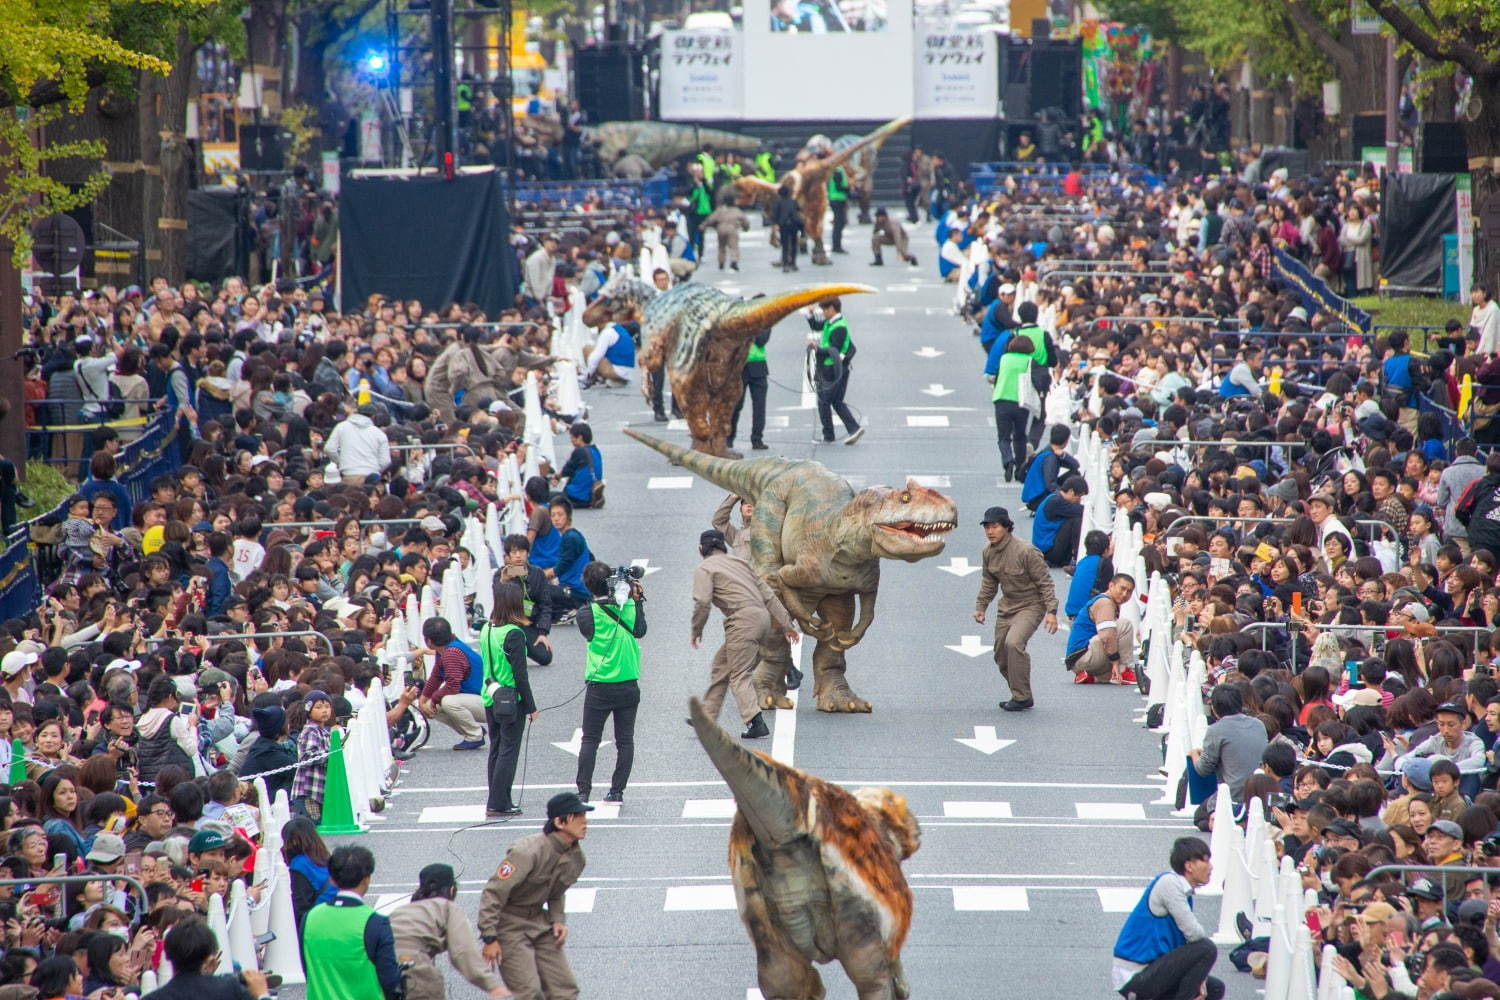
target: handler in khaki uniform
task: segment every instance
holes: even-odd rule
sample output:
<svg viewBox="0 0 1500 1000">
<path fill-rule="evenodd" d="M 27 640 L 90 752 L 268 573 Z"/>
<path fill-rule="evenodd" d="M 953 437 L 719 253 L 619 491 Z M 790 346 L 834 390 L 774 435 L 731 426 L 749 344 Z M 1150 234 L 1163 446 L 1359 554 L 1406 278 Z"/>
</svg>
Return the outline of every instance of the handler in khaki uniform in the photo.
<svg viewBox="0 0 1500 1000">
<path fill-rule="evenodd" d="M 730 554 L 724 534 L 716 529 L 701 534 L 699 550 L 704 559 L 695 570 L 693 584 L 692 648 L 698 648 L 712 606 L 724 613 L 724 643 L 715 654 L 708 688 L 702 700 L 706 713 L 717 720 L 727 690 L 732 692 L 746 727 L 741 738 L 759 738 L 769 735 L 751 680 L 759 658 L 762 641 L 773 625 L 791 640 L 794 635 L 786 609 L 746 560 Z"/>
<path fill-rule="evenodd" d="M 413 963 L 405 973 L 406 1000 L 443 1000 L 445 993 L 443 975 L 435 964 L 436 957 L 446 951 L 453 966 L 464 978 L 496 1000 L 513 995 L 483 960 L 478 942 L 464 910 L 454 902 L 458 887 L 452 867 L 439 863 L 425 866 L 419 874 L 418 886 L 411 901 L 392 912 L 390 921 L 398 962 Z"/>
<path fill-rule="evenodd" d="M 987 510 L 981 523 L 989 543 L 981 555 L 983 571 L 974 616 L 976 622 L 984 624 L 989 603 L 1000 590 L 1001 595 L 996 611 L 993 658 L 1011 690 L 1011 699 L 1000 704 L 1003 710 L 1015 712 L 1032 708 L 1031 663 L 1026 645 L 1043 621 L 1049 633 L 1057 633 L 1057 604 L 1053 585 L 1045 559 L 1037 548 L 1013 536 L 1013 523 L 1006 508 L 995 506 Z"/>
<path fill-rule="evenodd" d="M 750 540 L 751 536 L 750 523 L 754 510 L 753 502 L 743 500 L 732 493 L 727 495 L 711 517 L 711 526 L 722 533 L 729 546 L 730 553 L 750 563 L 751 559 Z M 793 691 L 799 688 L 803 678 L 803 672 L 793 663 L 788 638 L 782 633 L 770 628 L 761 641 L 759 671 L 769 669 L 771 676 L 784 675 L 786 690 Z M 732 520 L 732 515 L 737 506 L 743 524 L 737 527 Z M 755 685 L 758 694 L 761 685 Z"/>
<path fill-rule="evenodd" d="M 587 864 L 579 843 L 587 834 L 587 812 L 593 809 L 572 792 L 556 794 L 547 804 L 547 822 L 542 833 L 517 840 L 483 890 L 478 923 L 483 944 L 483 957 L 493 966 L 498 962 L 501 975 L 518 1000 L 574 1000 L 580 993 L 562 948 L 568 935 L 564 907 L 565 891 L 576 882 Z"/>
</svg>

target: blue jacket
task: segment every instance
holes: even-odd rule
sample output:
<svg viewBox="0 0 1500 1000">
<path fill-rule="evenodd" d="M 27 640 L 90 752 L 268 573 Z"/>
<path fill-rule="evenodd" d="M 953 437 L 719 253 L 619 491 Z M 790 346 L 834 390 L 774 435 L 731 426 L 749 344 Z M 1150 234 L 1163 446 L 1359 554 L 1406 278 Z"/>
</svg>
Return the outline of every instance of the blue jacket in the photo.
<svg viewBox="0 0 1500 1000">
<path fill-rule="evenodd" d="M 981 323 L 979 336 L 981 345 L 988 351 L 995 340 L 1003 330 L 1013 329 L 1016 324 L 1005 303 L 997 297 L 987 308 Z"/>
<path fill-rule="evenodd" d="M 207 617 L 212 617 L 221 613 L 232 591 L 232 583 L 228 566 L 219 557 L 211 557 L 206 561 L 210 576 L 205 612 Z"/>
<path fill-rule="evenodd" d="M 1070 503 L 1055 492 L 1047 495 L 1038 508 L 1033 522 L 1032 543 L 1038 550 L 1045 554 L 1050 552 L 1065 521 L 1072 517 L 1080 516 L 1082 512 L 1082 504 Z"/>
<path fill-rule="evenodd" d="M 589 444 L 575 447 L 558 475 L 568 480 L 564 490 L 565 495 L 574 502 L 587 504 L 591 501 L 594 483 L 603 479 L 603 468 L 602 457 L 596 445 Z"/>
<path fill-rule="evenodd" d="M 1397 354 L 1383 361 L 1383 376 L 1387 385 L 1410 392 L 1413 388 L 1413 384 L 1410 369 L 1411 356 L 1407 354 Z"/>
<path fill-rule="evenodd" d="M 1158 916 L 1150 911 L 1149 902 L 1151 894 L 1158 882 L 1170 873 L 1163 873 L 1153 878 L 1121 928 L 1113 949 L 1114 956 L 1132 962 L 1147 965 L 1184 944 L 1187 940 L 1171 914 Z M 1192 896 L 1188 895 L 1188 903 L 1192 906 Z"/>
<path fill-rule="evenodd" d="M 1021 498 L 1024 504 L 1034 512 L 1048 493 L 1054 492 L 1064 469 L 1077 472 L 1079 467 L 1076 459 L 1065 452 L 1060 455 L 1049 446 L 1037 454 L 1029 465 L 1023 482 Z"/>
<path fill-rule="evenodd" d="M 1090 554 L 1077 562 L 1076 571 L 1070 584 L 1064 609 L 1069 618 L 1075 618 L 1088 606 L 1090 599 L 1095 593 L 1094 586 L 1102 556 Z"/>
</svg>

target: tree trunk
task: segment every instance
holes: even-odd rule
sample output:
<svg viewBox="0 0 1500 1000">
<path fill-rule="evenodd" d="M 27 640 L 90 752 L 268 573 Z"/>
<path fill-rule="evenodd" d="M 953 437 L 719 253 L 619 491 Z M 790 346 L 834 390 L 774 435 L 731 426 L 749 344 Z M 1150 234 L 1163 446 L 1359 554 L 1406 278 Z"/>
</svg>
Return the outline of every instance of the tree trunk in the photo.
<svg viewBox="0 0 1500 1000">
<path fill-rule="evenodd" d="M 18 476 L 25 472 L 24 366 L 17 356 L 23 341 L 21 306 L 21 275 L 12 262 L 13 247 L 8 239 L 0 238 L 0 396 L 9 410 L 0 420 L 0 456 L 10 457 L 16 463 Z M 9 152 L 9 147 L 0 139 L 0 152 Z M 15 115 L 14 109 L 3 109 L 0 114 Z"/>
<path fill-rule="evenodd" d="M 1475 216 L 1479 219 L 1475 246 L 1480 256 L 1477 267 L 1478 280 L 1494 295 L 1500 286 L 1500 66 L 1489 73 L 1473 78 L 1470 108 L 1478 104 L 1479 111 L 1464 122 Z"/>
<path fill-rule="evenodd" d="M 285 26 L 285 0 L 250 0 L 250 17 L 246 28 L 247 54 L 245 70 L 260 73 L 262 88 L 256 121 L 276 122 L 283 106 L 282 72 Z"/>
<path fill-rule="evenodd" d="M 185 26 L 178 28 L 172 69 L 166 77 L 143 73 L 140 89 L 140 143 L 143 161 L 148 165 L 141 206 L 145 221 L 147 266 L 175 285 L 185 280 L 186 261 L 187 195 L 191 165 L 190 149 L 185 136 L 187 102 L 193 79 L 194 49 Z"/>
<path fill-rule="evenodd" d="M 1274 117 L 1275 95 L 1271 88 L 1274 82 L 1261 73 L 1257 72 L 1252 75 L 1249 96 L 1249 127 L 1248 132 L 1251 144 L 1258 144 L 1264 147 L 1274 144 Z"/>
</svg>

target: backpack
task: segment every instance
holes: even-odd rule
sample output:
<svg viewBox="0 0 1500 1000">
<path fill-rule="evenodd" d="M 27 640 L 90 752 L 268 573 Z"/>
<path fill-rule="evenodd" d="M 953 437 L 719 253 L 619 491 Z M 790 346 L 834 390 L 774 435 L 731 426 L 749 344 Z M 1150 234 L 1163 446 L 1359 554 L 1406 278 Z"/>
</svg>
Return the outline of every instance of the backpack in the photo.
<svg viewBox="0 0 1500 1000">
<path fill-rule="evenodd" d="M 102 398 L 94 393 L 87 380 L 75 369 L 75 376 L 85 405 L 92 404 L 98 407 L 105 420 L 118 420 L 124 416 L 125 408 L 124 401 L 118 386 L 111 380 L 106 380 L 107 390 L 106 397 Z"/>
<path fill-rule="evenodd" d="M 1474 480 L 1467 486 L 1454 507 L 1454 516 L 1464 525 L 1469 525 L 1473 514 L 1480 500 L 1486 491 L 1496 485 L 1500 485 L 1500 481 L 1490 476 L 1482 476 Z"/>
<path fill-rule="evenodd" d="M 1431 370 L 1425 359 L 1412 355 L 1408 362 L 1408 374 L 1412 385 L 1411 396 L 1426 394 L 1431 386 Z"/>
</svg>

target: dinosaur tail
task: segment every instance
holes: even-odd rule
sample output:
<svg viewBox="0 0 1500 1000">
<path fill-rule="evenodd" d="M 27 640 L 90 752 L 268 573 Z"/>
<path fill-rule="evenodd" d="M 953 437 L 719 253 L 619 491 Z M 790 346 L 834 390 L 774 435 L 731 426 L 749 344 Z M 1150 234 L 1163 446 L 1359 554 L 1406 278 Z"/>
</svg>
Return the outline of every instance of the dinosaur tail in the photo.
<svg viewBox="0 0 1500 1000">
<path fill-rule="evenodd" d="M 904 116 L 893 120 L 875 130 L 849 146 L 832 154 L 825 162 L 829 164 L 830 168 L 845 163 L 854 155 L 868 146 L 874 145 L 878 149 L 889 137 L 912 122 L 911 116 Z"/>
<path fill-rule="evenodd" d="M 625 428 L 624 433 L 667 457 L 673 464 L 683 467 L 700 477 L 742 498 L 755 499 L 767 483 L 785 469 L 785 460 L 777 458 L 741 460 L 726 459 L 691 450 L 663 441 L 631 428 Z"/>
<path fill-rule="evenodd" d="M 740 812 L 745 818 L 759 842 L 768 847 L 783 845 L 797 838 L 802 832 L 800 820 L 805 792 L 800 774 L 760 754 L 747 750 L 707 714 L 698 698 L 689 698 L 690 722 L 710 759 L 731 789 Z M 794 790 L 803 793 L 794 797 Z"/>
<path fill-rule="evenodd" d="M 875 288 L 864 284 L 840 283 L 804 286 L 779 294 L 741 301 L 732 306 L 718 321 L 718 329 L 728 336 L 748 339 L 757 335 L 798 309 L 826 299 L 847 295 L 877 292 Z"/>
</svg>

